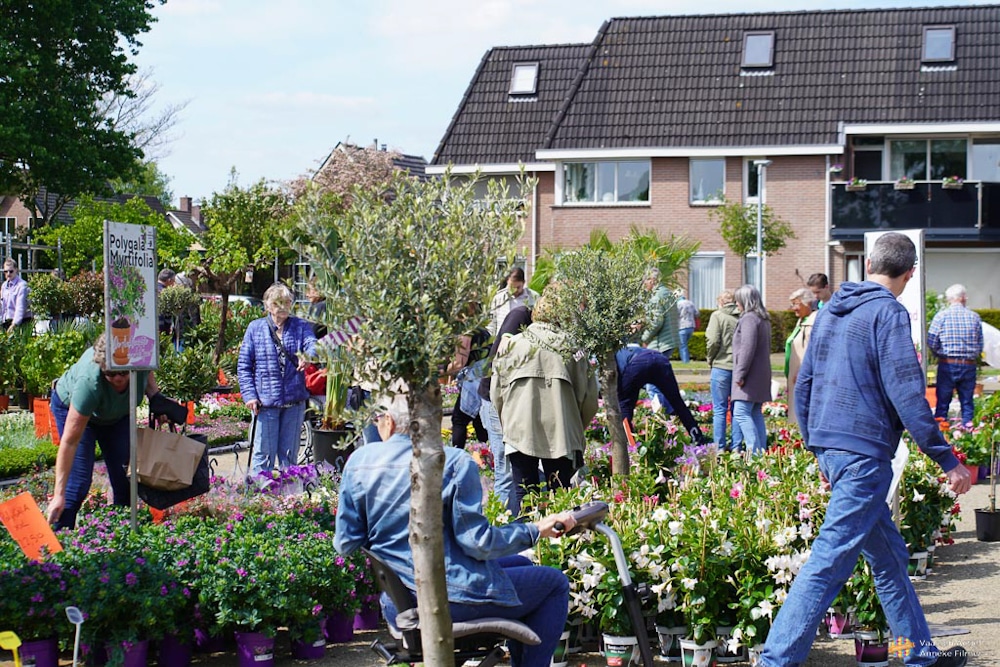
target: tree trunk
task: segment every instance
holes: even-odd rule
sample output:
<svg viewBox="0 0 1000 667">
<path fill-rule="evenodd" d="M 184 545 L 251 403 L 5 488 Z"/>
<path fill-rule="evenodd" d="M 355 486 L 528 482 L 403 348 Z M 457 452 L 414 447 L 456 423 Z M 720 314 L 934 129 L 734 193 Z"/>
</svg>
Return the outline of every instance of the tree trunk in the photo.
<svg viewBox="0 0 1000 667">
<path fill-rule="evenodd" d="M 220 293 L 221 301 L 221 316 L 220 327 L 213 359 L 214 364 L 218 365 L 225 350 L 225 335 L 226 331 L 229 307 L 229 291 L 223 291 Z"/>
<path fill-rule="evenodd" d="M 440 386 L 436 383 L 427 387 L 411 390 L 408 398 L 411 418 L 410 428 L 413 450 L 411 474 L 410 542 L 413 559 L 424 661 L 428 665 L 450 665 L 454 663 L 454 642 L 445 575 L 443 537 L 444 532 L 442 494 L 443 474 L 445 457 L 441 435 L 442 404 Z"/>
<path fill-rule="evenodd" d="M 628 476 L 630 466 L 628 448 L 628 442 L 622 420 L 617 387 L 618 375 L 615 352 L 608 352 L 600 365 L 600 382 L 609 429 L 612 441 L 612 474 Z"/>
</svg>

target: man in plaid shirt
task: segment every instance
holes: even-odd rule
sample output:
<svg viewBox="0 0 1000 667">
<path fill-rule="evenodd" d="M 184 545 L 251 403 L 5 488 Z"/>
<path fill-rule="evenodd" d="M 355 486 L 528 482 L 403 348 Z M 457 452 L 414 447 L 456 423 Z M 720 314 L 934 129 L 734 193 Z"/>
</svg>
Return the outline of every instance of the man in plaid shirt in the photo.
<svg viewBox="0 0 1000 667">
<path fill-rule="evenodd" d="M 947 418 L 953 391 L 957 391 L 961 407 L 962 421 L 968 423 L 973 421 L 973 396 L 979 362 L 983 349 L 983 336 L 980 316 L 966 307 L 967 297 L 966 288 L 960 284 L 955 284 L 946 289 L 945 296 L 950 305 L 934 317 L 928 331 L 927 344 L 938 358 L 935 417 Z"/>
</svg>

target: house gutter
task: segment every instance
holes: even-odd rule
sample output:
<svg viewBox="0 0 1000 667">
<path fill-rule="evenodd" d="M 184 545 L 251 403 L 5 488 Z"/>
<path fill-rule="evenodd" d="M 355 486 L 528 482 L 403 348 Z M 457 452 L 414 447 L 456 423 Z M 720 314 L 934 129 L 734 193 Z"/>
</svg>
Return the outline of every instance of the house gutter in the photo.
<svg viewBox="0 0 1000 667">
<path fill-rule="evenodd" d="M 532 202 L 531 225 L 531 253 L 528 259 L 529 271 L 529 275 L 532 275 L 535 267 L 535 259 L 537 254 L 538 234 L 538 227 L 539 221 L 538 214 L 539 198 L 537 177 L 533 187 Z"/>
<path fill-rule="evenodd" d="M 831 241 L 831 237 L 832 227 L 831 223 L 832 217 L 832 204 L 831 183 L 830 170 L 831 164 L 829 154 L 825 159 L 825 221 L 824 226 L 826 239 L 824 257 L 824 273 L 829 277 L 831 276 L 830 269 L 831 263 L 830 258 L 832 250 Z"/>
</svg>

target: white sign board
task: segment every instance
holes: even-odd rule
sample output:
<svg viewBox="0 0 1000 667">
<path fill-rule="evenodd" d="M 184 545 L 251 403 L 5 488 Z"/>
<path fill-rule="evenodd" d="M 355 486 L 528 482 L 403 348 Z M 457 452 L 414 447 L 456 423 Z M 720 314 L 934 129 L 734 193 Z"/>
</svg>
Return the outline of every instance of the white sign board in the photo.
<svg viewBox="0 0 1000 667">
<path fill-rule="evenodd" d="M 915 230 L 898 230 L 898 232 L 907 236 L 912 240 L 916 248 L 917 258 L 916 270 L 914 275 L 905 287 L 903 293 L 898 297 L 898 301 L 906 308 L 910 316 L 911 336 L 926 378 L 926 330 L 925 315 L 926 311 L 925 292 L 925 276 L 924 229 Z M 865 232 L 865 255 L 867 259 L 876 240 L 886 232 Z"/>
<path fill-rule="evenodd" d="M 158 330 L 156 280 L 156 232 L 155 227 L 114 222 L 105 220 L 104 225 L 105 312 L 108 369 L 125 370 L 158 369 Z"/>
</svg>

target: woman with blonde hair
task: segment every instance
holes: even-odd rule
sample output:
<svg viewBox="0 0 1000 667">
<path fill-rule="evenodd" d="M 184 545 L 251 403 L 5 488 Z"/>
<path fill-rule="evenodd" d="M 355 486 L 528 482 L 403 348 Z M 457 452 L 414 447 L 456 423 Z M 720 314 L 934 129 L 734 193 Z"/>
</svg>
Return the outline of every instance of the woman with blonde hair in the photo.
<svg viewBox="0 0 1000 667">
<path fill-rule="evenodd" d="M 788 420 L 792 423 L 797 423 L 794 407 L 794 388 L 806 349 L 816 315 L 818 311 L 814 309 L 817 299 L 809 288 L 799 288 L 792 293 L 789 298 L 791 311 L 795 312 L 798 317 L 795 327 L 786 340 L 784 373 L 786 378 L 786 392 L 788 408 Z"/>
<path fill-rule="evenodd" d="M 290 315 L 293 299 L 292 291 L 282 283 L 275 283 L 265 291 L 263 299 L 267 313 L 265 317 L 252 321 L 248 326 L 240 349 L 237 368 L 242 398 L 258 421 L 253 443 L 250 476 L 272 471 L 276 462 L 283 469 L 296 463 L 301 431 L 309 392 L 305 383 L 306 356 L 314 356 L 317 342 L 311 322 Z"/>
<path fill-rule="evenodd" d="M 733 419 L 741 428 L 749 453 L 763 452 L 767 448 L 766 429 L 762 412 L 763 403 L 772 400 L 770 357 L 771 327 L 769 316 L 762 302 L 760 294 L 755 286 L 747 284 L 737 289 L 734 296 L 737 307 L 741 314 L 733 336 L 733 398 L 734 402 Z"/>
</svg>

